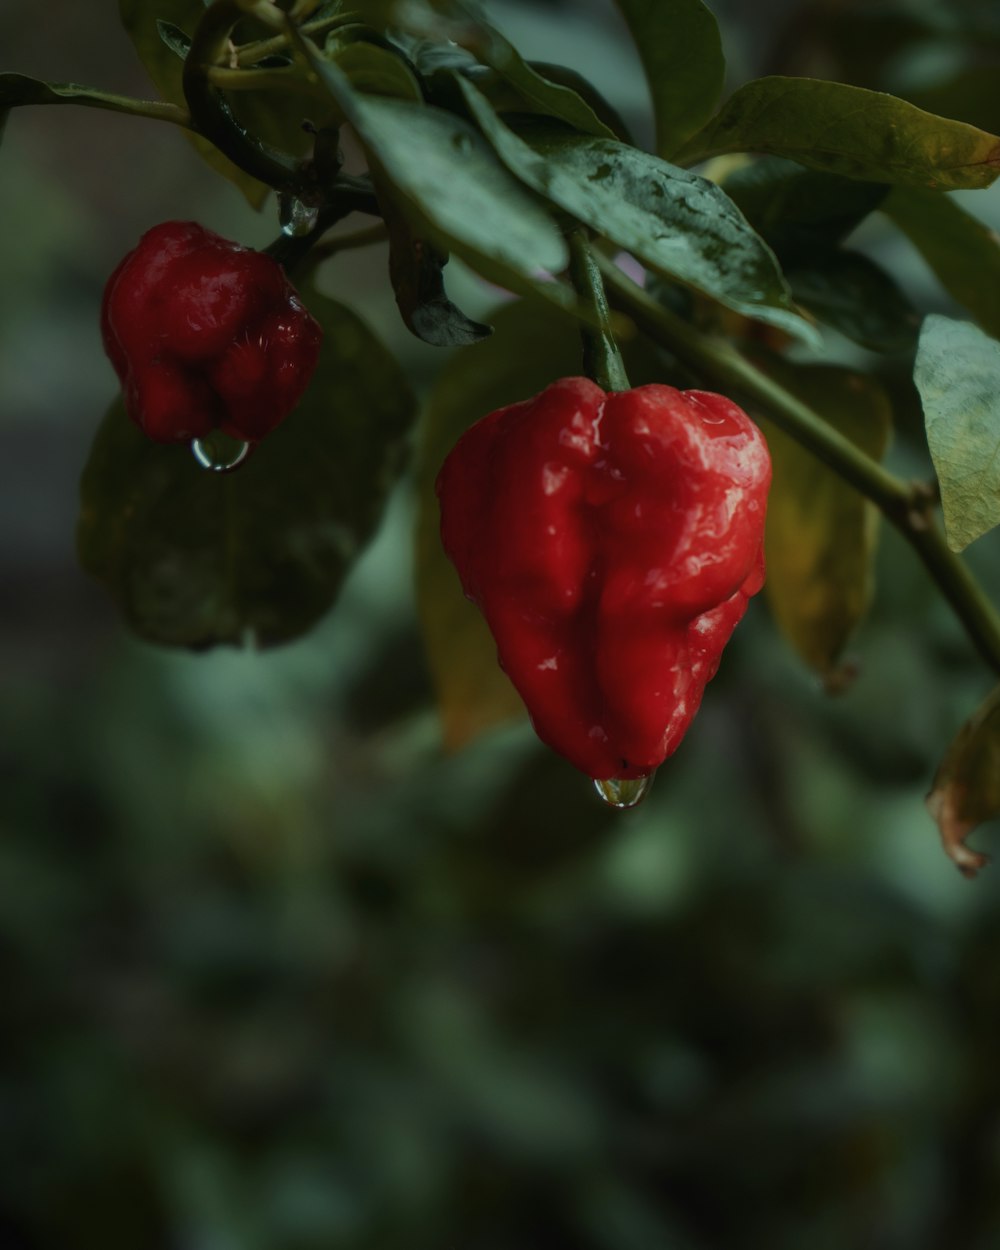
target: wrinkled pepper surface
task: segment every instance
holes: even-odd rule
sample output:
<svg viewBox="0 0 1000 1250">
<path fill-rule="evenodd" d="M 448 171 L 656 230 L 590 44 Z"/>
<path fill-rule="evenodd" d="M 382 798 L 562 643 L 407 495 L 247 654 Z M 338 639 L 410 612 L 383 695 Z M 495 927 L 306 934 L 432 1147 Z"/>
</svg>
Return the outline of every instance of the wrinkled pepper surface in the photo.
<svg viewBox="0 0 1000 1250">
<path fill-rule="evenodd" d="M 539 738 L 594 779 L 630 779 L 647 775 L 675 750 L 692 721 L 730 635 L 764 580 L 763 533 L 771 467 L 764 437 L 743 410 L 721 395 L 654 385 L 608 394 L 584 377 L 559 380 L 531 399 L 492 413 L 471 427 L 454 446 L 437 479 L 443 545 L 458 572 L 466 594 L 481 609 L 497 643 L 499 660 L 526 704 Z"/>
<path fill-rule="evenodd" d="M 217 429 L 252 443 L 267 434 L 296 407 L 316 367 L 322 334 L 275 259 L 232 242 L 192 222 L 166 222 L 150 230 L 116 268 L 106 286 L 102 308 L 102 333 L 105 349 L 121 381 L 128 415 L 152 439 L 160 442 L 191 441 Z"/>
</svg>

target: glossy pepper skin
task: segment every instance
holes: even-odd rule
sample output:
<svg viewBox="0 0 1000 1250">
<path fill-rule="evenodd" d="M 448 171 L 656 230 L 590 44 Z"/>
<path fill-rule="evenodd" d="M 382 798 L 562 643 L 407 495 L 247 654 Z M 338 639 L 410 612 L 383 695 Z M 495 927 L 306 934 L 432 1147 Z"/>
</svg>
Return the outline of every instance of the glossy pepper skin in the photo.
<svg viewBox="0 0 1000 1250">
<path fill-rule="evenodd" d="M 128 416 L 152 439 L 159 442 L 190 441 L 218 428 L 249 443 L 264 437 L 296 407 L 318 362 L 322 333 L 274 258 L 231 242 L 192 222 L 166 222 L 147 232 L 111 275 L 104 293 L 101 324 L 104 346 L 122 384 Z"/>
<path fill-rule="evenodd" d="M 540 739 L 594 779 L 627 779 L 647 775 L 677 748 L 698 708 L 706 684 L 716 672 L 723 647 L 764 579 L 762 544 L 771 463 L 763 436 L 746 414 L 723 396 L 656 385 L 607 394 L 584 377 L 559 380 L 530 400 L 493 412 L 471 427 L 454 446 L 437 479 L 443 545 L 458 572 L 467 596 L 481 608 L 497 644 L 499 659 L 527 706 Z"/>
</svg>

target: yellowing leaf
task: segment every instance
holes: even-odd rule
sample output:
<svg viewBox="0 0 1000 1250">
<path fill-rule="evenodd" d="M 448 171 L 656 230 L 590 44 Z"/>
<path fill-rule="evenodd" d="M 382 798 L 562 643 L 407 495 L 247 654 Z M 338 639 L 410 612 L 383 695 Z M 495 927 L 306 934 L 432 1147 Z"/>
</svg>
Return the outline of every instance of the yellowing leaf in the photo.
<svg viewBox="0 0 1000 1250">
<path fill-rule="evenodd" d="M 715 116 L 675 157 L 683 165 L 728 152 L 748 151 L 783 156 L 815 169 L 887 184 L 945 189 L 988 187 L 1000 173 L 1000 138 L 963 122 L 937 116 L 893 96 L 835 82 L 776 76 L 755 80 L 738 89 Z"/>
<path fill-rule="evenodd" d="M 872 505 L 790 437 L 766 421 L 761 421 L 771 452 L 774 471 L 766 530 L 767 596 L 778 627 L 806 663 L 834 689 L 840 677 L 836 668 L 846 642 L 868 610 L 872 591 L 872 566 L 876 543 L 878 514 Z M 888 442 L 892 414 L 886 397 L 873 380 L 835 366 L 796 366 L 783 362 L 768 362 L 765 367 L 789 390 L 822 412 L 831 425 L 874 458 L 881 459 Z"/>
</svg>

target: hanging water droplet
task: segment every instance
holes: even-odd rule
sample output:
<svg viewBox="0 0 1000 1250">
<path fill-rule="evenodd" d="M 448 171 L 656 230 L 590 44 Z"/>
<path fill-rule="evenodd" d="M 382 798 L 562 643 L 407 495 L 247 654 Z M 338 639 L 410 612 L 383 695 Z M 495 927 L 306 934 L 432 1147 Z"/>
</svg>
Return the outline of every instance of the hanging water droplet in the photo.
<svg viewBox="0 0 1000 1250">
<path fill-rule="evenodd" d="M 222 473 L 231 472 L 244 463 L 252 451 L 254 444 L 230 436 L 216 430 L 203 437 L 192 440 L 190 446 L 195 459 L 202 468 L 213 472 Z"/>
<path fill-rule="evenodd" d="M 594 779 L 594 786 L 601 799 L 608 805 L 617 809 L 625 809 L 635 807 L 645 799 L 652 786 L 654 772 L 632 779 Z"/>
<path fill-rule="evenodd" d="M 310 204 L 289 193 L 280 193 L 278 199 L 279 220 L 283 234 L 292 237 L 299 237 L 309 234 L 316 226 L 319 214 L 317 205 Z"/>
</svg>

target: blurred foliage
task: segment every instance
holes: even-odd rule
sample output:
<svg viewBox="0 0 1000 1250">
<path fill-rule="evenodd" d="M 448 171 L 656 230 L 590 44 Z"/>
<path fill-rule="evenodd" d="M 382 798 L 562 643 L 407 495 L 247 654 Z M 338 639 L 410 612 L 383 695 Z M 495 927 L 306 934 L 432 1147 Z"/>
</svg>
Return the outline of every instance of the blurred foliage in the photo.
<svg viewBox="0 0 1000 1250">
<path fill-rule="evenodd" d="M 1000 1242 L 1000 1079 L 996 1066 L 1000 888 L 987 872 L 971 887 L 943 859 L 921 801 L 944 747 L 990 684 L 963 635 L 898 536 L 882 535 L 874 612 L 850 646 L 858 680 L 835 701 L 820 692 L 756 600 L 688 738 L 641 810 L 608 814 L 585 782 L 517 724 L 443 756 L 411 591 L 412 483 L 403 483 L 375 545 L 350 576 L 336 610 L 308 639 L 266 654 L 165 655 L 124 638 L 111 606 L 72 559 L 77 483 L 89 441 L 115 385 L 94 324 L 104 274 L 144 228 L 166 215 L 187 216 L 259 245 L 277 231 L 201 168 L 178 133 L 150 142 L 143 122 L 41 110 L 20 113 L 5 137 L 0 345 L 0 633 L 4 678 L 0 717 L 0 1038 L 0 1244 L 13 1250 L 443 1250 L 729 1250 L 802 1250 L 987 1250 Z M 719 7 L 729 61 L 780 74 L 819 71 L 868 87 L 888 86 L 920 105 L 997 46 L 989 4 L 799 4 Z M 65 0 L 38 11 L 19 0 L 6 18 L 11 65 L 46 78 L 107 82 L 112 90 L 145 90 L 123 32 Z M 623 30 L 602 2 L 495 6 L 497 24 L 534 57 L 571 61 L 640 129 Z M 349 296 L 426 393 L 442 358 L 401 329 L 380 250 L 335 257 L 319 275 L 324 290 Z M 831 337 L 831 357 L 875 369 L 897 413 L 893 468 L 916 477 L 927 465 L 907 356 L 873 359 L 851 339 Z M 872 220 L 850 245 L 888 267 L 919 306 L 957 314 L 914 250 L 902 252 Z M 448 292 L 476 318 L 497 301 L 453 261 Z M 970 564 L 999 593 L 993 534 L 969 550 Z M 961 203 L 985 221 L 997 201 L 976 196 Z M 971 106 L 954 117 L 998 129 Z"/>
</svg>

